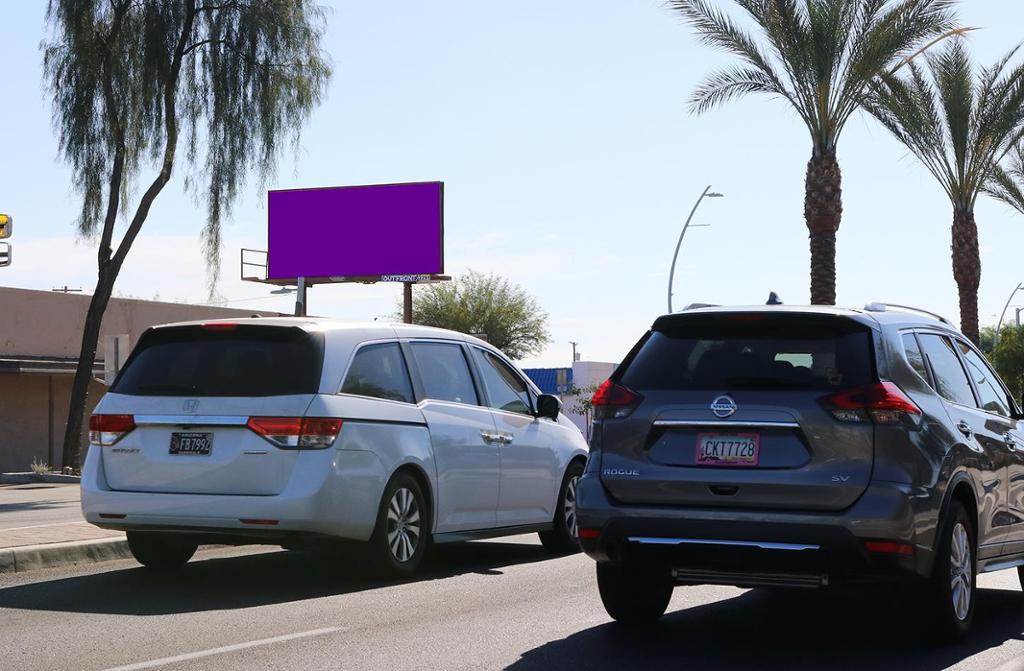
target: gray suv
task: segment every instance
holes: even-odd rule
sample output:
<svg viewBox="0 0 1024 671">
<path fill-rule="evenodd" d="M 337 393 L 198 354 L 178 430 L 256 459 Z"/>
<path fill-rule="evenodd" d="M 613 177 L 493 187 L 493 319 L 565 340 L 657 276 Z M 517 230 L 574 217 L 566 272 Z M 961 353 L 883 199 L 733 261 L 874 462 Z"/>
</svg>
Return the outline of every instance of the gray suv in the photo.
<svg viewBox="0 0 1024 671">
<path fill-rule="evenodd" d="M 609 615 L 622 622 L 647 622 L 663 615 L 675 585 L 720 584 L 748 587 L 820 587 L 894 582 L 912 586 L 948 638 L 961 638 L 971 626 L 977 573 L 1017 567 L 1024 577 L 1024 414 L 980 352 L 945 319 L 909 308 L 872 304 L 861 310 L 778 306 L 693 309 L 659 318 L 593 398 L 595 423 L 590 456 L 578 489 L 578 532 L 584 551 L 596 560 L 599 591 Z"/>
</svg>

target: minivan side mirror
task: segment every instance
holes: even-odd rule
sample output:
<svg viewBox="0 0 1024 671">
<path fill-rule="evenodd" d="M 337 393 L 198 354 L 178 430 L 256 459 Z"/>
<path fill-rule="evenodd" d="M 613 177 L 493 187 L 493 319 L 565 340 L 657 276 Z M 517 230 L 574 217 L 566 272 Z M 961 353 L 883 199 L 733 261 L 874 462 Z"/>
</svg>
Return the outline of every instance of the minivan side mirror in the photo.
<svg viewBox="0 0 1024 671">
<path fill-rule="evenodd" d="M 549 394 L 542 394 L 537 397 L 537 417 L 545 417 L 552 420 L 557 420 L 562 407 L 562 403 L 557 397 Z"/>
</svg>

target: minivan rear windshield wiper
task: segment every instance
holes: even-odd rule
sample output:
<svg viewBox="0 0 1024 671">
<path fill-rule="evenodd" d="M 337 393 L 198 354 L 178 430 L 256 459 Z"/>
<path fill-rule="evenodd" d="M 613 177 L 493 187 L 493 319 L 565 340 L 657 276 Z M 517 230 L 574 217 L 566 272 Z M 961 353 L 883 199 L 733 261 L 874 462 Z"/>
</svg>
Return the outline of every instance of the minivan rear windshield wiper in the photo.
<svg viewBox="0 0 1024 671">
<path fill-rule="evenodd" d="M 186 384 L 155 384 L 143 384 L 138 386 L 139 391 L 150 392 L 177 393 L 191 394 L 198 391 L 198 386 L 194 384 L 190 385 Z"/>
</svg>

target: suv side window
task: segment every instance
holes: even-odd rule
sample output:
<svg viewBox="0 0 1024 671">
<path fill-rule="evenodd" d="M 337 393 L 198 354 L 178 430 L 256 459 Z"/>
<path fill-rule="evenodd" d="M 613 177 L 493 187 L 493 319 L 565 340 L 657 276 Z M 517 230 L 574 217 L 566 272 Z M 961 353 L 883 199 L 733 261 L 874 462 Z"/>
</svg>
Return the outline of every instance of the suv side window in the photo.
<svg viewBox="0 0 1024 671">
<path fill-rule="evenodd" d="M 930 334 L 919 334 L 919 343 L 934 376 L 936 391 L 947 400 L 965 406 L 976 407 L 976 401 L 970 383 L 951 342 L 946 337 Z"/>
<path fill-rule="evenodd" d="M 410 347 L 419 370 L 426 398 L 475 405 L 479 403 L 468 364 L 462 346 L 454 343 L 424 342 L 412 341 Z"/>
<path fill-rule="evenodd" d="M 916 337 L 913 333 L 903 333 L 902 340 L 905 357 L 908 362 L 915 371 L 927 382 L 931 385 L 930 378 L 923 354 Z"/>
<path fill-rule="evenodd" d="M 983 410 L 1007 417 L 1011 415 L 1008 396 L 990 367 L 973 349 L 963 342 L 956 342 L 965 359 L 969 373 L 974 381 L 980 397 L 980 404 Z"/>
<path fill-rule="evenodd" d="M 510 412 L 532 415 L 530 396 L 527 385 L 519 376 L 502 361 L 489 352 L 477 348 L 473 348 L 488 395 L 490 407 Z"/>
<path fill-rule="evenodd" d="M 356 353 L 342 386 L 341 393 L 358 395 L 412 403 L 414 399 L 409 373 L 398 343 L 386 343 L 361 347 Z"/>
</svg>

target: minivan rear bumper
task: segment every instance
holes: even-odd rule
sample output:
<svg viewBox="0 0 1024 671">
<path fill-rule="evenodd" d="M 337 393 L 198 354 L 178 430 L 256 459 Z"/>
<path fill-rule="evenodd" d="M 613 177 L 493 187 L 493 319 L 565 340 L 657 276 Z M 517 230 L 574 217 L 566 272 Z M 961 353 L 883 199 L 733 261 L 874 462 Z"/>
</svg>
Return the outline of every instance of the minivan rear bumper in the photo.
<svg viewBox="0 0 1024 671">
<path fill-rule="evenodd" d="M 94 448 L 88 451 L 81 484 L 81 501 L 83 514 L 87 522 L 109 529 L 159 531 L 186 533 L 193 529 L 197 536 L 250 538 L 252 542 L 276 543 L 280 538 L 293 538 L 305 535 L 367 540 L 372 535 L 379 503 L 388 476 L 380 460 L 373 452 L 347 449 L 305 450 L 301 452 L 286 487 L 277 495 L 224 495 L 120 491 L 111 489 L 104 474 L 102 451 Z"/>
<path fill-rule="evenodd" d="M 578 527 L 598 535 L 580 542 L 586 554 L 601 562 L 634 562 L 673 570 L 679 582 L 755 585 L 822 586 L 840 583 L 879 582 L 928 576 L 931 569 L 932 549 L 915 544 L 911 487 L 893 483 L 872 483 L 862 497 L 849 509 L 841 513 L 693 508 L 680 506 L 646 506 L 628 505 L 613 501 L 595 474 L 586 474 L 578 485 Z M 869 552 L 864 544 L 871 540 L 912 546 L 911 553 L 882 554 Z"/>
</svg>

